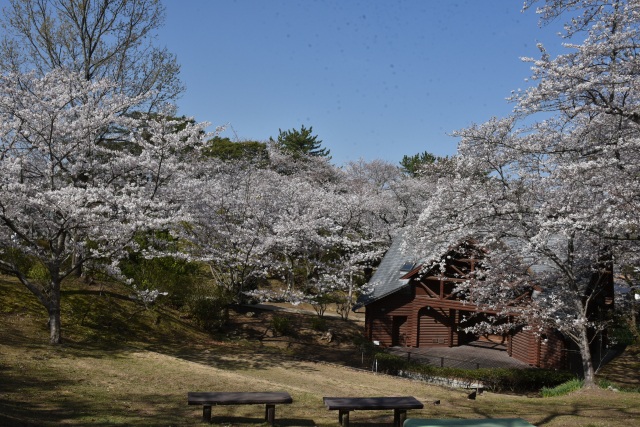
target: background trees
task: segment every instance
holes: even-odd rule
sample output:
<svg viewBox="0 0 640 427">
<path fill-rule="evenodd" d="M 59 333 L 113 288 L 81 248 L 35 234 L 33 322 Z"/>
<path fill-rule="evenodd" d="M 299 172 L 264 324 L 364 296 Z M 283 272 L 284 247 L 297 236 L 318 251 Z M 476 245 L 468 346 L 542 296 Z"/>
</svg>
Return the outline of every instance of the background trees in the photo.
<svg viewBox="0 0 640 427">
<path fill-rule="evenodd" d="M 179 69 L 175 55 L 153 45 L 154 33 L 162 24 L 164 11 L 160 2 L 155 0 L 91 0 L 79 2 L 75 0 L 9 0 L 9 6 L 3 10 L 2 24 L 6 30 L 0 45 L 0 70 L 16 72 L 37 71 L 40 76 L 59 68 L 66 68 L 76 72 L 87 80 L 109 79 L 116 84 L 109 88 L 135 98 L 141 95 L 147 109 L 156 110 L 166 102 L 174 99 L 183 89 L 178 77 Z"/>
<path fill-rule="evenodd" d="M 224 138 L 216 136 L 208 141 L 208 145 L 204 151 L 204 154 L 209 157 L 218 158 L 224 161 L 232 162 L 235 161 L 247 161 L 258 164 L 264 164 L 268 159 L 267 143 L 256 141 L 240 141 L 236 142 L 232 141 L 228 138 Z"/>
<path fill-rule="evenodd" d="M 553 59 L 542 49 L 542 59 L 533 61 L 533 78 L 539 84 L 514 95 L 516 116 L 472 126 L 457 133 L 461 138 L 459 154 L 449 166 L 452 171 L 439 178 L 436 190 L 413 233 L 417 238 L 415 246 L 423 249 L 423 255 L 435 260 L 449 246 L 471 237 L 489 251 L 485 261 L 486 273 L 459 289 L 480 305 L 505 308 L 504 313 L 525 319 L 541 331 L 549 327 L 560 330 L 577 345 L 581 353 L 586 385 L 592 385 L 594 372 L 589 344 L 593 337 L 608 321 L 607 313 L 597 311 L 613 289 L 612 277 L 629 265 L 638 265 L 638 232 L 640 131 L 636 113 L 639 103 L 637 58 L 639 49 L 640 11 L 636 1 L 585 1 L 569 3 L 549 1 L 542 7 L 546 17 L 558 16 L 567 10 L 579 12 L 569 22 L 568 37 L 585 37 L 583 44 L 566 44 L 569 52 Z M 525 295 L 531 295 L 526 304 L 518 304 Z M 435 165 L 432 170 L 441 170 L 444 165 Z M 541 119 L 536 120 L 538 113 L 545 113 Z"/>
</svg>

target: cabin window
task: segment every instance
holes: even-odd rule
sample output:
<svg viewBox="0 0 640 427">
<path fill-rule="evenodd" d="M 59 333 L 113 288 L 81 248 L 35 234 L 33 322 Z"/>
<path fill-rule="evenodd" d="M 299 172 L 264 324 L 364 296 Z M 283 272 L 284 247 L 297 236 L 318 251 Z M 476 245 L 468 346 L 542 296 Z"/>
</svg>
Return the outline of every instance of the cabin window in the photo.
<svg viewBox="0 0 640 427">
<path fill-rule="evenodd" d="M 404 274 L 410 271 L 414 268 L 415 264 L 415 263 L 410 261 L 406 261 L 401 267 L 399 271 Z"/>
</svg>

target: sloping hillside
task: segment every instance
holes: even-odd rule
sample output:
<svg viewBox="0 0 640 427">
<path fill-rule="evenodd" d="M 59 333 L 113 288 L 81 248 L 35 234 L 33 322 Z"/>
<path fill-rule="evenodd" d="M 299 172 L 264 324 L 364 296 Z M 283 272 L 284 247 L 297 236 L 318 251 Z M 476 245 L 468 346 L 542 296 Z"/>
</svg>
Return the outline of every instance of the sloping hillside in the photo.
<svg viewBox="0 0 640 427">
<path fill-rule="evenodd" d="M 470 401 L 465 390 L 453 390 L 327 363 L 305 361 L 298 357 L 305 346 L 307 355 L 338 354 L 349 347 L 349 326 L 339 329 L 331 343 L 321 341 L 309 318 L 298 313 L 272 312 L 243 309 L 232 315 L 233 328 L 214 338 L 194 327 L 177 313 L 167 309 L 145 310 L 116 289 L 108 292 L 96 286 L 72 285 L 63 295 L 65 344 L 53 347 L 47 344 L 48 333 L 44 313 L 29 295 L 14 280 L 0 277 L 0 376 L 0 425 L 26 426 L 88 425 L 101 426 L 124 425 L 199 425 L 202 410 L 186 404 L 186 392 L 191 391 L 219 390 L 242 391 L 287 390 L 293 397 L 295 403 L 277 408 L 277 423 L 284 426 L 337 426 L 337 414 L 326 410 L 322 403 L 322 396 L 412 395 L 425 403 L 425 409 L 408 412 L 413 417 L 445 418 L 521 417 L 536 425 L 552 426 L 627 426 L 631 420 L 640 418 L 637 394 L 612 392 L 606 390 L 584 391 L 565 397 L 543 399 L 485 393 Z M 261 425 L 263 412 L 260 408 L 251 405 L 214 408 L 214 423 L 221 425 Z M 393 418 L 390 411 L 358 412 L 351 416 L 352 425 L 389 426 Z M 270 318 L 292 314 L 298 332 L 287 338 L 273 333 Z"/>
</svg>

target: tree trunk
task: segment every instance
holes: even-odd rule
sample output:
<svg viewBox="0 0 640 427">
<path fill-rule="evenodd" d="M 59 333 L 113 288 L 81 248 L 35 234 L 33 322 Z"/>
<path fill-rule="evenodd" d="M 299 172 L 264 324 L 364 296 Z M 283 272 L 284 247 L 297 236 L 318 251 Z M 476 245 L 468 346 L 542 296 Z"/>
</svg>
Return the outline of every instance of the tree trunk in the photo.
<svg viewBox="0 0 640 427">
<path fill-rule="evenodd" d="M 629 312 L 630 314 L 628 322 L 629 327 L 630 331 L 634 338 L 634 340 L 638 340 L 640 337 L 640 332 L 638 329 L 637 317 L 638 307 L 635 307 L 638 305 L 635 299 L 636 289 L 632 287 L 627 297 L 629 300 L 629 308 L 630 306 Z"/>
<path fill-rule="evenodd" d="M 591 351 L 589 345 L 588 331 L 585 326 L 580 332 L 580 341 L 577 343 L 579 348 L 582 361 L 584 380 L 584 387 L 589 388 L 595 387 L 595 372 L 592 359 Z"/>
<path fill-rule="evenodd" d="M 76 251 L 74 251 L 72 257 L 72 265 L 74 270 L 73 274 L 77 277 L 83 277 L 83 264 L 84 260 L 83 255 L 79 253 Z"/>
<path fill-rule="evenodd" d="M 61 291 L 60 293 L 61 285 L 56 273 L 51 275 L 55 278 L 50 282 L 50 293 L 47 308 L 49 316 L 49 321 L 48 323 L 50 331 L 50 344 L 56 345 L 61 343 L 61 308 L 60 303 Z"/>
<path fill-rule="evenodd" d="M 344 320 L 348 320 L 349 314 L 350 311 L 353 306 L 353 273 L 351 270 L 349 273 L 349 283 L 347 299 L 343 317 Z"/>
<path fill-rule="evenodd" d="M 56 345 L 61 343 L 61 324 L 60 309 L 58 304 L 58 308 L 52 308 L 48 310 L 49 314 L 49 323 L 48 321 L 50 332 L 50 344 Z"/>
</svg>

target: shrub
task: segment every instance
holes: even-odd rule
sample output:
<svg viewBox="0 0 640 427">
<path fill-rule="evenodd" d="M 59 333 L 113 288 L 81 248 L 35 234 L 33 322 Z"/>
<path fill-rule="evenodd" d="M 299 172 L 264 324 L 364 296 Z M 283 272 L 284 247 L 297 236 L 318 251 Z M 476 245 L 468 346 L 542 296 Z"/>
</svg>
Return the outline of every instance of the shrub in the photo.
<svg viewBox="0 0 640 427">
<path fill-rule="evenodd" d="M 567 381 L 575 376 L 568 372 L 533 368 L 529 369 L 503 368 L 485 368 L 473 370 L 447 367 L 439 367 L 423 363 L 408 361 L 406 358 L 386 353 L 380 353 L 376 355 L 378 372 L 396 375 L 402 372 L 404 376 L 414 376 L 428 380 L 436 378 L 454 379 L 464 383 L 472 383 L 481 382 L 487 390 L 497 392 L 525 392 L 538 391 L 544 387 L 552 387 Z"/>
<path fill-rule="evenodd" d="M 618 323 L 610 330 L 609 334 L 610 334 L 609 338 L 612 343 L 623 345 L 631 345 L 636 341 L 636 337 L 631 329 L 629 324 L 623 323 Z"/>
<path fill-rule="evenodd" d="M 576 378 L 565 382 L 555 387 L 551 388 L 543 387 L 541 393 L 543 397 L 553 397 L 565 395 L 572 392 L 580 389 L 583 387 L 584 381 Z"/>
<path fill-rule="evenodd" d="M 229 317 L 228 309 L 231 299 L 229 295 L 225 292 L 223 288 L 217 287 L 212 288 L 208 287 L 201 287 L 198 291 L 193 294 L 186 304 L 187 310 L 197 325 L 210 332 L 216 332 L 222 329 L 227 322 Z"/>
<path fill-rule="evenodd" d="M 282 316 L 274 315 L 271 321 L 271 327 L 276 335 L 287 335 L 291 334 L 293 330 L 290 319 L 286 317 Z"/>
<path fill-rule="evenodd" d="M 167 292 L 168 296 L 165 300 L 174 308 L 181 309 L 193 296 L 199 272 L 198 264 L 167 256 L 156 258 L 146 259 L 138 253 L 130 254 L 129 258 L 120 264 L 123 274 L 132 280 L 140 290 L 157 290 L 161 292 Z"/>
<path fill-rule="evenodd" d="M 410 363 L 403 357 L 382 352 L 377 354 L 376 355 L 377 367 L 377 371 L 383 373 L 393 375 L 397 375 L 401 371 L 414 371 L 421 365 L 417 365 Z"/>
<path fill-rule="evenodd" d="M 51 277 L 49 271 L 43 264 L 39 262 L 35 262 L 28 271 L 27 276 L 31 279 L 38 281 L 42 283 L 46 283 L 50 281 Z"/>
<path fill-rule="evenodd" d="M 310 321 L 310 325 L 313 330 L 323 332 L 327 331 L 328 327 L 326 319 L 321 317 L 312 317 Z"/>
</svg>

